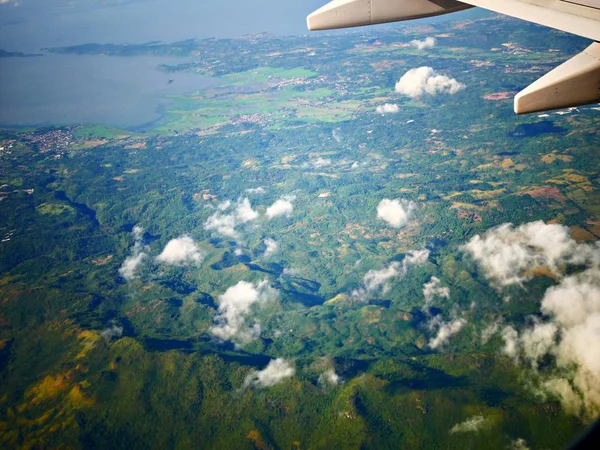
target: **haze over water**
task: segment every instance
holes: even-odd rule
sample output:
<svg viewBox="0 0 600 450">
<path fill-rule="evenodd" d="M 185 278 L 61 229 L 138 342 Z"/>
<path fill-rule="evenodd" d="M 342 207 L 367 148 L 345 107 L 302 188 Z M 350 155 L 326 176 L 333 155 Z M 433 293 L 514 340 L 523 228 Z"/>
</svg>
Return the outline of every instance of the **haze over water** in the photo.
<svg viewBox="0 0 600 450">
<path fill-rule="evenodd" d="M 296 34 L 305 32 L 305 15 L 324 2 L 319 0 L 282 2 L 277 0 L 222 0 L 215 2 L 188 0 L 77 0 L 21 0 L 18 4 L 9 0 L 0 5 L 0 49 L 38 54 L 44 48 L 92 43 L 136 43 L 152 41 L 170 42 L 192 38 L 231 37 L 260 32 L 280 34 Z M 46 55 L 34 58 L 0 58 L 0 126 L 17 125 L 100 123 L 121 127 L 135 127 L 158 119 L 160 107 L 166 102 L 165 95 L 189 93 L 204 88 L 210 80 L 197 75 L 177 73 L 169 74 L 157 70 L 160 63 L 176 63 L 174 59 L 143 57 L 119 58 L 99 56 Z"/>
<path fill-rule="evenodd" d="M 0 125 L 81 124 L 103 124 L 127 128 L 141 125 L 160 118 L 158 110 L 167 100 L 166 95 L 189 93 L 203 88 L 211 84 L 211 78 L 189 73 L 166 73 L 157 69 L 160 63 L 175 63 L 180 60 L 151 57 L 124 57 L 60 55 L 48 55 L 34 58 L 0 58 L 0 96 L 2 100 L 0 110 Z"/>
<path fill-rule="evenodd" d="M 90 43 L 140 43 L 152 41 L 172 42 L 185 39 L 214 37 L 223 38 L 262 32 L 282 35 L 307 34 L 305 16 L 324 4 L 327 0 L 220 0 L 216 2 L 184 0 L 6 0 L 0 6 L 0 49 L 16 52 L 40 53 L 41 49 Z M 135 127 L 157 119 L 165 95 L 189 93 L 204 88 L 209 80 L 192 74 L 166 74 L 157 70 L 158 64 L 175 61 L 162 58 L 113 58 L 102 56 L 60 56 L 45 53 L 41 58 L 0 58 L 0 126 L 20 125 L 97 123 L 123 127 Z"/>
</svg>

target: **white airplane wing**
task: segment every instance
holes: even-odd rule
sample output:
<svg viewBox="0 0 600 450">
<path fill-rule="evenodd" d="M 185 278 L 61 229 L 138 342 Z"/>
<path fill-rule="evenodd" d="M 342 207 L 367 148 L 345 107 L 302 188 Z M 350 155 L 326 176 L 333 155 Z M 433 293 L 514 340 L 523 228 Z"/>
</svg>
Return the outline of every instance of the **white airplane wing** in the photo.
<svg viewBox="0 0 600 450">
<path fill-rule="evenodd" d="M 309 30 L 320 30 L 368 25 L 416 19 L 455 12 L 476 6 L 567 32 L 596 41 L 585 50 L 541 78 L 515 96 L 515 112 L 520 114 L 596 103 L 600 102 L 600 28 L 600 0 L 464 0 L 460 1 L 450 0 L 334 0 L 308 16 L 307 21 Z"/>
</svg>

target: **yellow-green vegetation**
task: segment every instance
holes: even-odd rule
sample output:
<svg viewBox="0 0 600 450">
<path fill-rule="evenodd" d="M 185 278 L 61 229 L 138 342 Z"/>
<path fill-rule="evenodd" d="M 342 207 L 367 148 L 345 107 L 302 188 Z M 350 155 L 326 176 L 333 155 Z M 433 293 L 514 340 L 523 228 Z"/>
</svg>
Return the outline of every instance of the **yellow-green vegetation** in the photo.
<svg viewBox="0 0 600 450">
<path fill-rule="evenodd" d="M 201 130 L 238 123 L 258 124 L 279 128 L 293 122 L 338 122 L 351 119 L 362 103 L 355 100 L 340 101 L 335 99 L 334 91 L 314 84 L 316 73 L 300 68 L 285 70 L 266 68 L 260 68 L 255 70 L 225 76 L 220 87 L 186 96 L 171 96 L 172 105 L 168 109 L 163 123 L 154 132 L 184 132 L 190 130 Z"/>
<path fill-rule="evenodd" d="M 106 139 L 127 138 L 137 134 L 131 132 L 116 128 L 99 125 L 87 125 L 79 127 L 74 133 L 75 136 L 93 139 Z"/>
<path fill-rule="evenodd" d="M 58 203 L 43 203 L 37 207 L 37 211 L 41 214 L 55 216 L 64 214 L 68 214 L 70 215 L 75 213 L 75 209 L 68 204 Z"/>
</svg>

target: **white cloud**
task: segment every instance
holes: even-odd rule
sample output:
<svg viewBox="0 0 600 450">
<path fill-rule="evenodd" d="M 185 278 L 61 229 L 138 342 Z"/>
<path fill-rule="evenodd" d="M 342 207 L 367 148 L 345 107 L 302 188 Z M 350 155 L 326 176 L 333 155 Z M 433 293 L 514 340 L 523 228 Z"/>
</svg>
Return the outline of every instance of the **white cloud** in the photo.
<svg viewBox="0 0 600 450">
<path fill-rule="evenodd" d="M 210 217 L 207 220 L 204 225 L 206 230 L 211 230 L 215 231 L 223 236 L 232 238 L 236 238 L 239 236 L 235 228 L 237 225 L 236 219 L 234 215 L 223 215 L 219 213 L 215 213 Z"/>
<path fill-rule="evenodd" d="M 505 353 L 528 362 L 535 370 L 542 358 L 547 354 L 555 356 L 559 375 L 553 376 L 545 382 L 545 388 L 559 397 L 567 409 L 578 414 L 582 413 L 590 417 L 600 414 L 600 327 L 600 268 L 591 268 L 581 273 L 564 278 L 561 283 L 547 290 L 543 299 L 541 309 L 545 319 L 524 330 L 519 335 L 515 329 L 506 329 L 503 335 L 506 344 Z"/>
<path fill-rule="evenodd" d="M 241 223 L 246 223 L 254 220 L 260 217 L 258 213 L 252 209 L 250 202 L 248 198 L 244 198 L 244 199 L 238 202 L 237 207 L 235 213 L 237 220 Z"/>
<path fill-rule="evenodd" d="M 391 287 L 391 281 L 405 276 L 411 266 L 424 264 L 428 259 L 430 254 L 429 250 L 421 250 L 409 252 L 401 263 L 395 261 L 390 263 L 386 268 L 378 270 L 369 270 L 363 278 L 363 287 L 357 289 L 352 292 L 351 296 L 356 299 L 362 301 L 366 300 L 371 295 L 379 291 L 384 295 L 390 291 Z"/>
<path fill-rule="evenodd" d="M 457 424 L 450 430 L 450 434 L 458 433 L 477 432 L 485 428 L 487 428 L 491 425 L 488 419 L 481 415 L 477 415 L 470 418 L 461 423 Z"/>
<path fill-rule="evenodd" d="M 417 207 L 413 201 L 383 199 L 379 204 L 377 208 L 377 217 L 386 222 L 392 227 L 399 228 L 406 226 L 411 219 Z"/>
<path fill-rule="evenodd" d="M 405 272 L 410 266 L 417 265 L 422 265 L 428 261 L 430 255 L 430 251 L 426 249 L 422 250 L 412 251 L 408 253 L 403 261 L 403 268 Z"/>
<path fill-rule="evenodd" d="M 503 329 L 501 335 L 503 340 L 505 344 L 503 351 L 507 356 L 513 359 L 518 359 L 519 354 L 518 351 L 518 333 L 512 326 L 508 326 Z"/>
<path fill-rule="evenodd" d="M 143 239 L 144 229 L 141 227 L 137 225 L 135 226 L 134 226 L 132 230 L 132 234 L 134 235 L 134 239 L 137 241 L 141 241 Z"/>
<path fill-rule="evenodd" d="M 262 195 L 266 193 L 267 192 L 265 188 L 261 187 L 256 187 L 258 188 L 252 188 L 246 189 L 246 192 L 250 194 Z"/>
<path fill-rule="evenodd" d="M 181 265 L 189 263 L 198 264 L 202 262 L 204 255 L 201 250 L 191 237 L 185 235 L 169 241 L 160 255 L 155 259 L 159 262 L 171 265 Z"/>
<path fill-rule="evenodd" d="M 435 297 L 450 299 L 450 291 L 448 287 L 442 287 L 440 279 L 434 276 L 432 276 L 429 282 L 424 284 L 423 288 L 423 292 L 425 303 L 424 307 L 427 308 Z"/>
<path fill-rule="evenodd" d="M 131 255 L 125 259 L 119 270 L 119 274 L 127 281 L 130 281 L 136 278 L 136 272 L 147 256 L 146 252 L 147 248 L 143 243 L 143 239 L 144 229 L 138 226 L 135 226 L 132 231 L 134 238 L 134 244 Z"/>
<path fill-rule="evenodd" d="M 410 41 L 410 45 L 417 48 L 417 49 L 422 50 L 428 48 L 433 48 L 436 44 L 436 39 L 432 37 L 427 37 L 423 40 L 414 40 Z"/>
<path fill-rule="evenodd" d="M 281 198 L 274 202 L 271 206 L 266 209 L 266 215 L 268 219 L 272 219 L 280 216 L 291 217 L 293 210 L 293 205 L 289 199 L 285 198 Z"/>
<path fill-rule="evenodd" d="M 430 331 L 437 331 L 436 336 L 430 339 L 428 344 L 430 348 L 437 349 L 444 346 L 449 342 L 451 337 L 457 334 L 467 323 L 465 319 L 457 317 L 457 312 L 461 310 L 455 304 L 452 313 L 452 321 L 444 322 L 440 313 L 434 316 L 429 308 L 434 298 L 450 299 L 450 288 L 441 286 L 441 280 L 433 275 L 428 283 L 424 283 L 423 288 L 424 304 L 422 309 L 429 318 L 427 324 Z M 415 258 L 426 259 L 424 255 L 422 256 L 417 255 Z"/>
<path fill-rule="evenodd" d="M 486 277 L 500 287 L 516 284 L 520 284 L 532 277 L 534 269 L 541 268 L 549 269 L 555 275 L 560 275 L 562 267 L 567 264 L 597 264 L 600 258 L 599 245 L 579 244 L 571 238 L 569 228 L 556 224 L 546 224 L 540 221 L 525 224 L 516 228 L 510 223 L 489 230 L 482 236 L 474 236 L 462 249 L 470 254 L 483 270 Z"/>
<path fill-rule="evenodd" d="M 270 361 L 266 368 L 261 371 L 252 370 L 245 379 L 244 383 L 244 387 L 264 388 L 273 386 L 282 382 L 286 379 L 294 376 L 295 372 L 295 368 L 292 363 L 282 358 L 278 358 Z"/>
<path fill-rule="evenodd" d="M 487 326 L 482 332 L 481 338 L 482 344 L 486 344 L 490 341 L 493 336 L 499 332 L 502 321 L 500 320 L 496 320 Z"/>
<path fill-rule="evenodd" d="M 389 281 L 396 278 L 400 275 L 402 265 L 398 262 L 392 262 L 388 267 L 380 270 L 370 270 L 364 277 L 363 282 L 367 290 L 373 292 L 381 289 L 383 295 L 388 293 L 391 288 Z"/>
<path fill-rule="evenodd" d="M 436 337 L 430 340 L 429 345 L 430 348 L 435 349 L 439 348 L 447 344 L 452 336 L 456 335 L 463 327 L 467 322 L 461 318 L 453 320 L 449 322 L 444 322 L 439 319 L 440 316 L 435 316 L 430 323 L 430 328 L 438 327 L 438 331 Z"/>
<path fill-rule="evenodd" d="M 329 384 L 333 385 L 337 385 L 341 383 L 341 379 L 340 376 L 336 374 L 334 368 L 329 368 L 331 369 L 328 369 L 319 376 L 319 383 L 323 385 Z"/>
<path fill-rule="evenodd" d="M 217 207 L 218 210 L 223 211 L 227 210 L 231 205 L 232 204 L 230 200 L 226 200 L 226 201 L 221 202 Z"/>
<path fill-rule="evenodd" d="M 278 243 L 275 240 L 268 238 L 263 241 L 266 247 L 266 248 L 263 256 L 266 258 L 270 257 L 278 251 L 279 247 Z"/>
<path fill-rule="evenodd" d="M 491 281 L 500 285 L 518 284 L 532 277 L 531 270 L 542 267 L 551 271 L 560 282 L 546 291 L 541 303 L 541 317 L 533 319 L 533 324 L 520 331 L 509 325 L 501 333 L 505 343 L 503 352 L 516 361 L 524 361 L 536 374 L 540 362 L 548 355 L 554 358 L 556 366 L 554 371 L 547 368 L 541 376 L 543 390 L 557 396 L 568 411 L 591 418 L 600 414 L 600 314 L 600 247 L 596 244 L 579 244 L 571 238 L 568 228 L 558 225 L 547 225 L 542 222 L 532 222 L 516 228 L 509 224 L 490 230 L 482 237 L 473 238 L 465 247 L 477 262 Z M 580 273 L 564 276 L 563 269 L 566 265 L 587 267 Z"/>
<path fill-rule="evenodd" d="M 382 115 L 389 114 L 394 114 L 399 112 L 399 106 L 396 104 L 391 104 L 387 103 L 382 105 L 377 106 L 376 111 L 377 113 Z"/>
<path fill-rule="evenodd" d="M 243 198 L 238 201 L 229 213 L 225 214 L 233 205 L 230 201 L 223 202 L 219 207 L 219 211 L 208 218 L 204 225 L 205 229 L 214 231 L 223 236 L 235 239 L 239 237 L 236 227 L 243 224 L 256 220 L 259 216 L 257 212 L 253 210 L 250 202 L 248 198 Z"/>
<path fill-rule="evenodd" d="M 140 267 L 147 255 L 146 253 L 142 252 L 137 252 L 132 255 L 126 258 L 123 263 L 119 270 L 119 273 L 125 280 L 130 281 L 136 278 L 136 273 L 138 268 Z"/>
<path fill-rule="evenodd" d="M 123 327 L 112 324 L 112 326 L 102 331 L 100 334 L 103 338 L 109 341 L 113 339 L 113 338 L 117 338 L 117 339 L 121 337 L 123 333 Z"/>
<path fill-rule="evenodd" d="M 432 95 L 443 93 L 452 95 L 466 88 L 466 85 L 454 79 L 444 75 L 438 75 L 433 68 L 425 66 L 413 69 L 405 73 L 395 85 L 395 92 L 414 98 L 420 97 L 425 94 Z"/>
<path fill-rule="evenodd" d="M 232 341 L 238 345 L 244 345 L 259 337 L 261 331 L 260 324 L 256 321 L 251 325 L 247 325 L 246 320 L 246 316 L 250 314 L 251 310 L 254 305 L 261 305 L 276 299 L 279 293 L 269 285 L 267 279 L 255 284 L 243 281 L 238 282 L 237 284 L 228 288 L 225 293 L 219 296 L 219 306 L 218 313 L 214 320 L 216 324 L 210 328 L 210 332 L 218 338 L 224 341 Z"/>
</svg>

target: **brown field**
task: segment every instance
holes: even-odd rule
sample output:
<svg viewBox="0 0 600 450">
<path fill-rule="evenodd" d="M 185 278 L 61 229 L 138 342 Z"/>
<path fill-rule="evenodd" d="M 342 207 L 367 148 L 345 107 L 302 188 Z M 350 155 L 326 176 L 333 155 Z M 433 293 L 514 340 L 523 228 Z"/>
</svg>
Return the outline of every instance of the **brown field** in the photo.
<svg viewBox="0 0 600 450">
<path fill-rule="evenodd" d="M 553 153 L 548 154 L 541 157 L 541 161 L 547 164 L 551 164 L 557 160 L 564 162 L 570 162 L 574 159 L 570 156 L 557 154 L 553 152 Z"/>
<path fill-rule="evenodd" d="M 574 240 L 579 241 L 593 241 L 597 240 L 597 237 L 593 234 L 587 230 L 583 228 L 577 226 L 573 226 L 572 228 L 571 226 L 571 235 Z"/>
<path fill-rule="evenodd" d="M 566 201 L 566 198 L 557 187 L 551 186 L 541 186 L 539 187 L 535 187 L 525 192 L 525 194 L 529 195 L 534 198 L 551 198 L 558 201 L 562 202 Z"/>
</svg>

